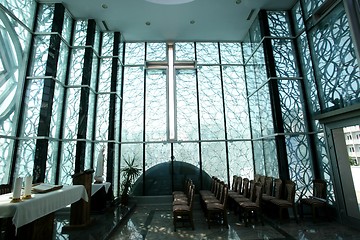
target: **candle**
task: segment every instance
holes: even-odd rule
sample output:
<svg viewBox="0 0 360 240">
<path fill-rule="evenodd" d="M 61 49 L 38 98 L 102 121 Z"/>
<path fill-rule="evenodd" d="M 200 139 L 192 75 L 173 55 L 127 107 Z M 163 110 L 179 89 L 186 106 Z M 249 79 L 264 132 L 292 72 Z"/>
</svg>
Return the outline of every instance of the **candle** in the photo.
<svg viewBox="0 0 360 240">
<path fill-rule="evenodd" d="M 31 196 L 32 182 L 33 178 L 32 176 L 28 176 L 26 177 L 25 178 L 24 194 L 24 197 L 28 197 Z"/>
<path fill-rule="evenodd" d="M 22 185 L 23 179 L 22 177 L 19 177 L 15 179 L 15 182 L 13 190 L 13 200 L 19 200 L 20 198 Z"/>
</svg>

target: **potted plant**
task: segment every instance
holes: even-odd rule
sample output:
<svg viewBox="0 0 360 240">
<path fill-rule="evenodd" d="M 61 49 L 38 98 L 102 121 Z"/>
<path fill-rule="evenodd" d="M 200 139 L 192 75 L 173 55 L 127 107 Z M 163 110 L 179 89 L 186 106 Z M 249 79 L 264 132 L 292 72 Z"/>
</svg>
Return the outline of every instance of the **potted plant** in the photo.
<svg viewBox="0 0 360 240">
<path fill-rule="evenodd" d="M 123 181 L 122 179 L 121 187 L 122 191 L 121 196 L 121 204 L 123 205 L 127 205 L 128 203 L 129 196 L 132 186 L 133 183 L 136 179 L 141 173 L 142 169 L 138 167 L 135 163 L 136 158 L 132 157 L 124 160 L 125 165 L 121 170 Z"/>
</svg>

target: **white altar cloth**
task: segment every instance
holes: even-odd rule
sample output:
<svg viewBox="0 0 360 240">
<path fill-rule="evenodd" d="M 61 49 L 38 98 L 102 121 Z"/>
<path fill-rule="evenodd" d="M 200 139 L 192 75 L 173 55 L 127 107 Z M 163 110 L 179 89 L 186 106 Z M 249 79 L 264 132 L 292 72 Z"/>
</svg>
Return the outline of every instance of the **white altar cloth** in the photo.
<svg viewBox="0 0 360 240">
<path fill-rule="evenodd" d="M 98 183 L 92 184 L 92 189 L 91 194 L 92 196 L 104 186 L 105 187 L 105 191 L 107 194 L 109 189 L 111 185 L 111 183 L 110 182 L 107 182 L 103 183 Z"/>
<path fill-rule="evenodd" d="M 12 221 L 16 229 L 20 227 L 46 215 L 56 211 L 69 205 L 81 199 L 88 201 L 88 196 L 85 187 L 82 185 L 71 185 L 69 186 L 64 186 L 61 189 L 45 193 L 37 194 L 33 194 L 31 199 L 22 200 L 21 202 L 11 203 L 12 193 L 0 195 L 0 218 L 12 217 Z"/>
</svg>

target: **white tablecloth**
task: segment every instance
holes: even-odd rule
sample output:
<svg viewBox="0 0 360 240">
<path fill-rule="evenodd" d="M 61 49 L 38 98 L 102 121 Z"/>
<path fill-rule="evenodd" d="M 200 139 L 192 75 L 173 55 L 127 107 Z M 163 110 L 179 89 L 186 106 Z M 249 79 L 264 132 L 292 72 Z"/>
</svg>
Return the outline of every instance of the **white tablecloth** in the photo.
<svg viewBox="0 0 360 240">
<path fill-rule="evenodd" d="M 8 194 L 0 195 L 0 218 L 11 217 L 16 229 L 20 227 L 46 215 L 56 211 L 69 205 L 81 199 L 88 201 L 88 196 L 85 187 L 82 185 L 72 185 L 70 186 L 65 186 L 58 190 L 40 194 L 32 194 L 32 198 L 16 203 L 11 203 L 12 193 Z"/>
<path fill-rule="evenodd" d="M 107 182 L 103 183 L 98 183 L 92 184 L 92 189 L 91 194 L 92 196 L 104 186 L 105 187 L 105 191 L 107 194 L 109 189 L 111 185 L 111 183 L 110 182 Z"/>
</svg>

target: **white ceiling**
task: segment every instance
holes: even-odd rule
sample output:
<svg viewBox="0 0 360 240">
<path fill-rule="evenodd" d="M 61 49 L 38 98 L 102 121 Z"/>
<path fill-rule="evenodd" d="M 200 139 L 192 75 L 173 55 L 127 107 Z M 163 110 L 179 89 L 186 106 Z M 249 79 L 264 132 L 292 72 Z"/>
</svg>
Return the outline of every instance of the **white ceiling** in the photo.
<svg viewBox="0 0 360 240">
<path fill-rule="evenodd" d="M 291 8 L 297 0 L 242 0 L 240 4 L 236 4 L 236 0 L 196 0 L 192 2 L 178 5 L 162 5 L 156 4 L 142 0 L 62 0 L 63 4 L 71 13 L 75 19 L 95 19 L 102 30 L 106 30 L 103 23 L 104 21 L 110 31 L 120 31 L 126 41 L 239 41 L 243 39 L 254 19 L 260 9 L 275 10 L 286 10 Z M 249 21 L 247 19 L 252 10 L 255 10 Z M 40 0 L 40 2 L 54 2 L 54 0 Z M 106 9 L 102 7 L 103 4 L 108 5 Z M 192 25 L 190 21 L 196 21 Z M 145 24 L 150 21 L 150 25 Z"/>
</svg>

